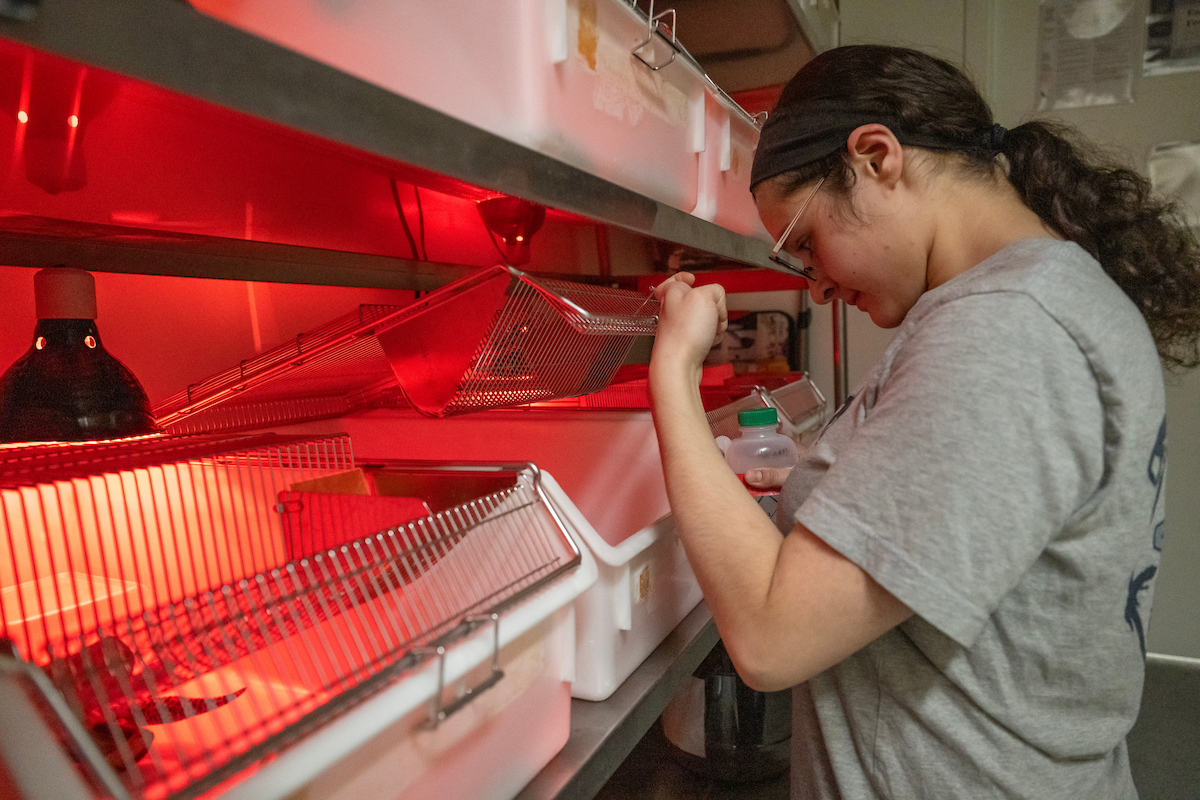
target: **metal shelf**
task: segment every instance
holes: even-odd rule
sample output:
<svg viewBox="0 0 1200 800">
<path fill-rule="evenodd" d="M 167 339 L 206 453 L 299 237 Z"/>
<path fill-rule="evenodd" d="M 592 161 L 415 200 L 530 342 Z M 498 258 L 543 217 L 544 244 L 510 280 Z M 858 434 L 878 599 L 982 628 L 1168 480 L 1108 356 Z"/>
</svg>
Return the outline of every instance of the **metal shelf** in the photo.
<svg viewBox="0 0 1200 800">
<path fill-rule="evenodd" d="M 429 291 L 471 273 L 471 267 L 336 250 L 63 220 L 27 215 L 0 215 L 0 242 L 5 264 L 41 268 L 62 264 L 86 264 L 91 271 L 188 277 L 333 285 Z"/>
<path fill-rule="evenodd" d="M 0 5 L 0 37 L 162 87 L 166 90 L 351 148 L 362 156 L 403 165 L 413 171 L 519 197 L 661 241 L 680 245 L 733 262 L 770 268 L 767 245 L 631 191 L 199 13 L 183 0 L 43 0 Z M 288 265 L 303 248 L 278 249 L 213 237 L 206 243 L 172 236 L 168 249 L 176 266 L 165 271 L 209 277 L 259 277 L 272 274 L 271 264 Z M 301 272 L 306 282 L 397 286 L 397 278 L 386 273 L 420 273 L 408 259 L 363 256 L 369 263 L 344 255 L 331 259 L 339 266 L 328 278 Z M 6 237 L 20 242 L 24 262 L 47 261 L 56 247 L 91 247 L 85 237 Z M 29 20 L 17 19 L 12 9 L 25 9 Z M 423 284 L 445 277 L 430 275 Z M 309 261 L 322 260 L 318 250 Z M 133 267 L 122 271 L 150 271 Z"/>
</svg>

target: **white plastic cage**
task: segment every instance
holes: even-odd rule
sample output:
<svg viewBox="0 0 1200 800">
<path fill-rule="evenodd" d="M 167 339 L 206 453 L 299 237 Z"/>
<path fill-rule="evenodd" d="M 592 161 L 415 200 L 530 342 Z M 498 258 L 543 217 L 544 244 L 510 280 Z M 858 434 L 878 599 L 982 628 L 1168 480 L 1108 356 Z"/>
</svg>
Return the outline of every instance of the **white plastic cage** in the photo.
<svg viewBox="0 0 1200 800">
<path fill-rule="evenodd" d="M 499 651 L 501 615 L 580 563 L 580 555 L 562 515 L 542 491 L 540 472 L 530 465 L 448 465 L 402 461 L 356 470 L 347 439 L 258 436 L 239 439 L 195 437 L 85 445 L 0 448 L 0 577 L 4 643 L 0 672 L 20 675 L 51 729 L 96 795 L 118 798 L 192 798 L 211 791 L 416 669 L 483 626 L 493 630 L 495 654 Z M 429 718 L 435 724 L 503 676 L 494 654 L 491 675 L 458 700 L 435 691 Z M 368 476 L 372 494 L 350 494 L 346 481 Z"/>
</svg>

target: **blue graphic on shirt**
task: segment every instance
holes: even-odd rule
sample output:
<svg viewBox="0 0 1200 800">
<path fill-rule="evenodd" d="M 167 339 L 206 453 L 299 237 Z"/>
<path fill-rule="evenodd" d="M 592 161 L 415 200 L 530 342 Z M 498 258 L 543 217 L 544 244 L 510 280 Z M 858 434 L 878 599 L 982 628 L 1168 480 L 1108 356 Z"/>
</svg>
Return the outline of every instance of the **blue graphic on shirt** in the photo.
<svg viewBox="0 0 1200 800">
<path fill-rule="evenodd" d="M 1138 602 L 1139 593 L 1147 588 L 1150 581 L 1157 572 L 1157 566 L 1151 565 L 1146 568 L 1140 573 L 1130 579 L 1124 617 L 1130 629 L 1137 633 L 1142 654 L 1146 656 L 1145 635 Z"/>
<path fill-rule="evenodd" d="M 1145 631 L 1139 605 L 1139 595 L 1148 588 L 1157 571 L 1157 565 L 1149 565 L 1136 574 L 1131 573 L 1128 587 L 1124 618 L 1130 630 L 1137 633 L 1143 658 L 1146 654 Z M 1154 522 L 1165 481 L 1166 467 L 1166 421 L 1164 417 L 1159 429 L 1150 457 L 1147 469 L 1147 474 L 1151 484 L 1155 489 L 1155 497 L 1151 512 L 1151 523 Z M 1165 530 L 1165 519 L 1152 526 L 1152 545 L 1155 551 L 1161 551 Z"/>
<path fill-rule="evenodd" d="M 1165 479 L 1166 465 L 1166 421 L 1164 416 L 1158 432 L 1155 445 L 1152 451 L 1147 470 L 1149 479 L 1156 489 L 1155 499 L 1151 514 L 1152 522 L 1155 515 Z M 1160 529 L 1164 524 L 1159 522 L 1154 531 L 1154 544 L 1156 550 L 1161 550 L 1161 542 Z"/>
</svg>

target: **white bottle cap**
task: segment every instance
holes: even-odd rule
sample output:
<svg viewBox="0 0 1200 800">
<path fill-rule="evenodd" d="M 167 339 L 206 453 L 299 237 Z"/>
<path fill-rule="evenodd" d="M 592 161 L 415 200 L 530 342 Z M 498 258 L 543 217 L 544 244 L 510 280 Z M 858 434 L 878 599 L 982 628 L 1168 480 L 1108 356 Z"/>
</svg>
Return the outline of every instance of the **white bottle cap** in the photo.
<svg viewBox="0 0 1200 800">
<path fill-rule="evenodd" d="M 37 272 L 34 277 L 34 289 L 37 319 L 95 319 L 97 315 L 94 277 L 88 272 L 81 269 L 65 267 L 51 267 Z"/>
</svg>

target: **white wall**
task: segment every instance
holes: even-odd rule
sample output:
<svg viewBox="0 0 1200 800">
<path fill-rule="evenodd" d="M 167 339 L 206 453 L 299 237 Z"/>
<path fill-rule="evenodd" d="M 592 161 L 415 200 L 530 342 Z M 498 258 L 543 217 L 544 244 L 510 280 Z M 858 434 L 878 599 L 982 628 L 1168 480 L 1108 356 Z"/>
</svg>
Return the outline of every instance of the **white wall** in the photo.
<svg viewBox="0 0 1200 800">
<path fill-rule="evenodd" d="M 965 67 L 985 92 L 1000 122 L 1010 128 L 1035 115 L 1038 0 L 841 0 L 842 44 L 883 43 L 917 47 Z M 1148 649 L 1159 652 L 1200 658 L 1200 369 L 1184 376 L 1167 376 L 1169 459 L 1166 500 L 1168 532 L 1158 579 Z M 1131 166 L 1145 172 L 1148 153 L 1153 145 L 1167 141 L 1200 139 L 1200 72 L 1139 79 L 1133 104 L 1078 109 L 1042 114 L 1074 125 L 1095 141 L 1122 152 Z M 874 327 L 864 313 L 849 309 L 849 383 L 853 387 L 890 340 L 890 333 Z M 818 342 L 814 336 L 814 378 L 823 390 L 830 386 L 829 336 Z M 827 306 L 814 322 L 817 332 L 830 330 Z"/>
</svg>

